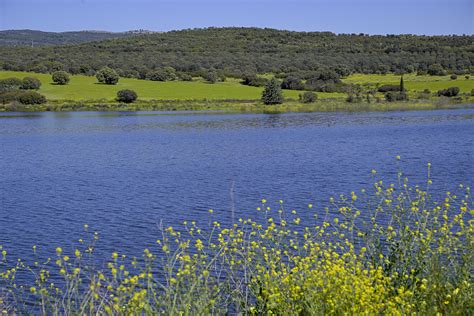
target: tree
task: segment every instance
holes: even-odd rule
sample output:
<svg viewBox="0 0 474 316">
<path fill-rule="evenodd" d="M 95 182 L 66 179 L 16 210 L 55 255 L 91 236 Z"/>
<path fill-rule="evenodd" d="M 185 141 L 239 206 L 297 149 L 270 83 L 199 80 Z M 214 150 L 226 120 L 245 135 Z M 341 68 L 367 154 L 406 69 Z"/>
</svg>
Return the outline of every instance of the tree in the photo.
<svg viewBox="0 0 474 316">
<path fill-rule="evenodd" d="M 213 84 L 217 82 L 219 78 L 217 72 L 212 70 L 208 72 L 207 72 L 203 75 L 203 79 L 207 81 L 208 83 L 212 83 Z"/>
<path fill-rule="evenodd" d="M 276 104 L 281 104 L 283 101 L 283 97 L 280 84 L 278 80 L 276 78 L 272 78 L 266 85 L 262 94 L 262 99 L 263 103 L 267 105 Z"/>
<path fill-rule="evenodd" d="M 137 95 L 135 91 L 127 89 L 124 89 L 117 92 L 117 99 L 119 102 L 128 103 L 132 103 L 137 99 Z"/>
<path fill-rule="evenodd" d="M 191 75 L 186 73 L 180 73 L 178 76 L 179 79 L 183 81 L 192 81 L 193 79 Z"/>
<path fill-rule="evenodd" d="M 442 66 L 439 64 L 433 64 L 429 66 L 428 71 L 427 71 L 429 75 L 435 76 L 439 76 L 447 74 L 446 73 Z"/>
<path fill-rule="evenodd" d="M 169 81 L 176 80 L 176 78 L 177 78 L 175 69 L 171 67 L 164 67 L 164 68 L 157 70 L 154 71 L 148 74 L 148 79 L 154 81 Z"/>
<path fill-rule="evenodd" d="M 316 101 L 317 99 L 317 95 L 315 93 L 311 92 L 306 92 L 302 94 L 299 94 L 299 100 L 303 103 L 312 103 Z"/>
<path fill-rule="evenodd" d="M 8 78 L 0 80 L 0 93 L 7 92 L 19 89 L 22 86 L 23 82 L 21 79 L 15 78 Z"/>
<path fill-rule="evenodd" d="M 404 92 L 405 91 L 404 84 L 403 76 L 402 74 L 400 81 L 400 85 L 399 89 L 400 87 L 400 92 Z"/>
<path fill-rule="evenodd" d="M 41 81 L 36 78 L 32 77 L 26 77 L 22 80 L 22 84 L 20 88 L 26 90 L 35 89 L 39 89 L 41 85 Z"/>
<path fill-rule="evenodd" d="M 112 85 L 117 84 L 119 80 L 119 76 L 116 71 L 108 67 L 104 67 L 96 73 L 96 77 L 100 83 L 108 84 Z"/>
<path fill-rule="evenodd" d="M 30 91 L 25 91 L 27 92 L 22 92 L 18 97 L 18 101 L 23 104 L 27 105 L 34 104 L 42 104 L 46 102 L 46 98 L 42 95 L 36 92 Z"/>
<path fill-rule="evenodd" d="M 304 88 L 304 86 L 300 79 L 297 78 L 292 76 L 287 76 L 283 81 L 281 85 L 281 88 L 284 89 L 299 90 L 303 90 Z"/>
<path fill-rule="evenodd" d="M 379 87 L 378 87 L 377 91 L 383 93 L 391 91 L 400 91 L 400 85 L 383 85 Z"/>
<path fill-rule="evenodd" d="M 385 96 L 386 101 L 390 102 L 399 101 L 406 101 L 408 100 L 408 96 L 406 92 L 394 92 L 390 91 L 386 93 Z"/>
<path fill-rule="evenodd" d="M 451 97 L 457 96 L 459 94 L 460 90 L 458 87 L 451 87 L 446 89 L 440 90 L 437 92 L 438 96 L 442 96 Z"/>
<path fill-rule="evenodd" d="M 456 74 L 452 74 L 450 77 L 451 80 L 456 80 L 458 78 Z"/>
<path fill-rule="evenodd" d="M 59 85 L 66 85 L 69 83 L 70 79 L 70 77 L 68 73 L 64 71 L 57 71 L 52 74 L 52 78 L 53 82 Z"/>
<path fill-rule="evenodd" d="M 254 73 L 247 73 L 242 76 L 242 82 L 240 82 L 244 85 L 259 87 L 261 87 L 265 86 L 268 81 L 266 78 L 259 77 Z"/>
</svg>

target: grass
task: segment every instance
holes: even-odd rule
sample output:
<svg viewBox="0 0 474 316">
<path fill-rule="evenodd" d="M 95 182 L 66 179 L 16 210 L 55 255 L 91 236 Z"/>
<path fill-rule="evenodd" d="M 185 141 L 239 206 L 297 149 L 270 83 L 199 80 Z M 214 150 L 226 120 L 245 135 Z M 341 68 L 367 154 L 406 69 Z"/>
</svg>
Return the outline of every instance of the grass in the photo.
<svg viewBox="0 0 474 316">
<path fill-rule="evenodd" d="M 404 81 L 405 87 L 410 93 L 415 91 L 420 92 L 427 88 L 432 92 L 436 92 L 439 90 L 455 86 L 460 88 L 460 93 L 470 93 L 473 88 L 474 90 L 474 77 L 472 76 L 466 80 L 464 75 L 459 75 L 457 80 L 452 80 L 449 75 L 445 76 L 434 76 L 424 75 L 418 76 L 415 74 L 404 74 Z M 373 87 L 377 84 L 383 85 L 390 84 L 398 85 L 400 81 L 400 76 L 392 74 L 381 75 L 373 74 L 355 74 L 343 79 L 343 82 L 365 85 L 366 84 Z"/>
<path fill-rule="evenodd" d="M 120 78 L 118 85 L 110 85 L 98 84 L 95 77 L 76 75 L 78 76 L 71 76 L 70 84 L 62 86 L 53 84 L 50 74 L 41 74 L 11 71 L 0 71 L 0 79 L 12 77 L 22 78 L 26 76 L 32 76 L 37 78 L 43 83 L 38 92 L 46 96 L 47 100 L 66 100 L 77 101 L 94 100 L 113 101 L 116 97 L 117 90 L 126 89 L 131 89 L 137 92 L 140 100 L 201 100 L 205 99 L 212 100 L 225 100 L 229 99 L 238 100 L 255 100 L 260 99 L 263 88 L 246 86 L 241 84 L 239 79 L 228 78 L 226 82 L 220 82 L 213 84 L 206 83 L 201 80 L 197 80 L 190 82 L 176 81 L 162 82 L 124 78 Z M 284 90 L 284 97 L 297 99 L 301 91 Z M 321 97 L 336 97 L 341 96 L 340 94 L 321 94 Z"/>
<path fill-rule="evenodd" d="M 154 247 L 144 250 L 141 258 L 130 258 L 118 250 L 113 252 L 103 267 L 96 267 L 93 260 L 99 237 L 84 226 L 91 240 L 80 239 L 76 247 L 71 249 L 56 248 L 51 260 L 38 262 L 37 255 L 43 251 L 33 245 L 32 260 L 18 260 L 9 255 L 7 249 L 0 248 L 3 258 L 0 263 L 0 311 L 6 314 L 29 314 L 56 315 L 72 314 L 141 315 L 169 314 L 173 315 L 234 314 L 265 315 L 311 315 L 334 314 L 393 315 L 422 314 L 471 315 L 474 310 L 474 293 L 472 285 L 474 230 L 474 209 L 469 188 L 461 185 L 455 193 L 448 192 L 442 199 L 433 199 L 429 193 L 431 183 L 429 165 L 426 183 L 413 187 L 400 171 L 396 183 L 384 185 L 373 170 L 374 184 L 370 190 L 350 193 L 336 200 L 331 198 L 329 207 L 321 209 L 309 204 L 301 215 L 313 214 L 312 219 L 303 221 L 297 210 L 288 209 L 283 200 L 272 204 L 263 199 L 254 216 L 226 225 L 219 223 L 213 210 L 209 210 L 208 218 L 199 223 L 192 219 L 174 227 L 162 227 Z"/>
<path fill-rule="evenodd" d="M 0 111 L 36 111 L 107 110 L 218 110 L 234 112 L 273 113 L 292 112 L 347 111 L 422 110 L 457 107 L 461 104 L 474 104 L 474 97 L 469 95 L 474 86 L 474 79 L 467 79 L 459 75 L 457 80 L 452 80 L 447 76 L 418 76 L 410 74 L 404 76 L 405 86 L 408 90 L 410 101 L 406 102 L 390 103 L 385 102 L 383 93 L 377 93 L 376 97 L 383 102 L 377 102 L 373 97 L 370 103 L 366 102 L 365 94 L 361 103 L 345 103 L 346 93 L 324 93 L 318 92 L 318 101 L 310 104 L 303 104 L 297 101 L 300 91 L 284 90 L 286 100 L 283 104 L 274 106 L 265 106 L 260 101 L 261 93 L 263 88 L 246 86 L 241 84 L 239 79 L 229 78 L 224 82 L 213 84 L 206 83 L 199 79 L 191 82 L 176 81 L 162 82 L 122 78 L 117 85 L 110 85 L 98 84 L 95 77 L 81 76 L 71 76 L 70 84 L 63 86 L 53 84 L 49 74 L 41 74 L 22 72 L 0 71 L 0 79 L 12 77 L 22 78 L 26 76 L 32 76 L 40 79 L 42 85 L 38 92 L 46 96 L 48 103 L 42 105 L 24 106 L 17 103 L 9 105 L 0 105 Z M 348 83 L 356 83 L 364 85 L 366 89 L 375 89 L 377 85 L 390 84 L 399 84 L 400 77 L 392 74 L 384 75 L 374 75 L 354 74 L 343 80 Z M 456 99 L 420 96 L 420 91 L 427 88 L 434 94 L 437 90 L 447 88 L 452 86 L 458 86 L 464 95 Z M 117 91 L 123 89 L 131 89 L 137 92 L 139 98 L 135 103 L 127 105 L 117 103 L 115 99 Z"/>
</svg>

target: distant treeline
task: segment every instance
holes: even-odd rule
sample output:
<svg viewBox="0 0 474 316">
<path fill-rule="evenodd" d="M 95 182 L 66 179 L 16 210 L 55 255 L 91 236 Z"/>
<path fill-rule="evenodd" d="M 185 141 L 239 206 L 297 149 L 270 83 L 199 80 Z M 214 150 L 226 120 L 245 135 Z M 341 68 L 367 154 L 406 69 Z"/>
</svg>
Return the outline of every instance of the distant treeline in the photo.
<svg viewBox="0 0 474 316">
<path fill-rule="evenodd" d="M 64 32 L 46 32 L 35 30 L 27 30 L 8 30 L 0 31 L 0 46 L 32 46 L 57 45 L 76 44 L 85 42 L 98 41 L 116 38 L 130 37 L 138 34 L 147 33 L 147 31 L 142 30 L 123 32 L 84 31 Z"/>
<path fill-rule="evenodd" d="M 292 76 L 302 80 L 306 80 L 315 77 L 315 72 L 327 72 L 336 73 L 339 77 L 354 73 L 414 73 L 440 75 L 448 73 L 463 74 L 474 72 L 474 36 L 429 36 L 401 35 L 371 36 L 364 34 L 336 34 L 328 32 L 298 32 L 253 28 L 207 28 L 166 32 L 71 45 L 36 47 L 0 47 L 0 69 L 46 73 L 61 70 L 74 74 L 94 75 L 97 70 L 107 66 L 117 71 L 120 76 L 152 80 L 163 75 L 163 70 L 173 68 L 176 72 L 176 79 L 187 79 L 191 76 L 202 76 L 212 71 L 221 76 L 245 78 L 252 78 L 253 74 L 272 73 L 282 77 Z"/>
</svg>

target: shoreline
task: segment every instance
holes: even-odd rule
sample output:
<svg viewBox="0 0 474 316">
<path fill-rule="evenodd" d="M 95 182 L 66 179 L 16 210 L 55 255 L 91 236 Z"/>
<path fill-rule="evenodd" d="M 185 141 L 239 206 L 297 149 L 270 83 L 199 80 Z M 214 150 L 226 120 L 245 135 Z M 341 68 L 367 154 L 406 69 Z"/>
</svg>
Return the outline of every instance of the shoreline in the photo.
<svg viewBox="0 0 474 316">
<path fill-rule="evenodd" d="M 313 103 L 301 103 L 293 100 L 289 100 L 277 105 L 265 105 L 258 100 L 141 100 L 128 104 L 102 100 L 90 101 L 51 100 L 44 104 L 36 105 L 25 105 L 17 103 L 0 104 L 0 112 L 54 112 L 93 111 L 196 111 L 219 111 L 231 113 L 256 113 L 269 114 L 292 113 L 329 112 L 368 112 L 401 111 L 435 110 L 440 109 L 462 109 L 474 107 L 474 101 L 471 96 L 464 100 L 455 102 L 454 100 L 438 98 L 431 100 L 416 100 L 401 102 L 367 102 L 351 103 L 338 99 L 323 99 Z"/>
</svg>

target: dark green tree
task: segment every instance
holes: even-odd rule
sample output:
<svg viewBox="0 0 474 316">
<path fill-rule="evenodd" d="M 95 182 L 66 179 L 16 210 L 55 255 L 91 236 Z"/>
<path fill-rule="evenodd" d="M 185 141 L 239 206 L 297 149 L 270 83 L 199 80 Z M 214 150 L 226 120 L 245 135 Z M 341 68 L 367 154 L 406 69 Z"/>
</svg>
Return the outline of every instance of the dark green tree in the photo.
<svg viewBox="0 0 474 316">
<path fill-rule="evenodd" d="M 297 78 L 292 76 L 287 76 L 283 81 L 281 85 L 281 88 L 284 89 L 299 90 L 303 90 L 304 88 L 304 86 L 301 80 Z"/>
<path fill-rule="evenodd" d="M 107 67 L 103 67 L 103 68 L 99 70 L 96 74 L 96 77 L 100 83 L 108 84 L 113 85 L 117 84 L 119 80 L 119 76 L 115 70 L 111 68 Z"/>
<path fill-rule="evenodd" d="M 32 77 L 26 77 L 22 80 L 22 84 L 20 88 L 26 90 L 39 89 L 41 85 L 41 81 L 36 78 Z"/>
<path fill-rule="evenodd" d="M 312 103 L 316 101 L 317 100 L 317 96 L 315 93 L 311 92 L 304 92 L 303 94 L 299 94 L 299 98 L 300 102 L 305 103 Z"/>
<path fill-rule="evenodd" d="M 267 105 L 277 104 L 281 104 L 283 101 L 283 97 L 280 84 L 278 80 L 277 79 L 273 77 L 266 85 L 262 94 L 262 102 Z"/>
<path fill-rule="evenodd" d="M 213 84 L 217 82 L 219 78 L 217 72 L 213 70 L 210 71 L 205 73 L 204 72 L 203 79 L 206 81 Z"/>
<path fill-rule="evenodd" d="M 403 76 L 402 74 L 400 81 L 400 92 L 404 92 L 405 90 Z"/>
<path fill-rule="evenodd" d="M 21 93 L 18 97 L 18 101 L 23 104 L 27 105 L 36 104 L 42 104 L 46 102 L 46 98 L 42 95 L 36 92 L 30 91 L 26 91 Z"/>
<path fill-rule="evenodd" d="M 70 77 L 68 73 L 64 71 L 57 71 L 52 74 L 52 78 L 53 82 L 59 85 L 66 85 L 69 83 L 70 79 Z"/>
<path fill-rule="evenodd" d="M 124 89 L 117 92 L 117 101 L 125 103 L 130 103 L 134 102 L 137 98 L 137 94 L 135 91 L 127 89 Z"/>
<path fill-rule="evenodd" d="M 438 96 L 442 96 L 451 97 L 457 96 L 459 94 L 460 90 L 458 87 L 451 87 L 446 89 L 440 90 L 437 92 Z"/>
<path fill-rule="evenodd" d="M 431 65 L 430 65 L 427 71 L 429 75 L 438 76 L 445 75 L 446 73 L 446 72 L 440 64 L 433 64 Z"/>
</svg>

